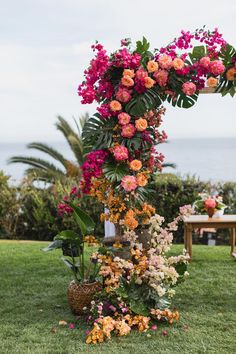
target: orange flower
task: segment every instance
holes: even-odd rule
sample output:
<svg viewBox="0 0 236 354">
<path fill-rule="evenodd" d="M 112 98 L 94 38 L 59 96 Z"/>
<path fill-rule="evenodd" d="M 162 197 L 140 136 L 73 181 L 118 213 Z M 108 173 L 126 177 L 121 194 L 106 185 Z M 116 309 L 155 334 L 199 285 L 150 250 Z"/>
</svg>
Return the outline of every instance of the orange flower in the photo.
<svg viewBox="0 0 236 354">
<path fill-rule="evenodd" d="M 110 102 L 110 109 L 115 112 L 116 111 L 120 111 L 122 107 L 120 102 L 119 102 L 115 100 L 114 100 Z"/>
<path fill-rule="evenodd" d="M 232 67 L 233 68 L 228 69 L 226 73 L 226 76 L 227 80 L 232 81 L 234 81 L 236 78 L 236 68 Z"/>
<path fill-rule="evenodd" d="M 154 71 L 158 70 L 159 65 L 158 64 L 158 63 L 152 60 L 148 62 L 147 65 L 147 69 L 149 73 L 156 72 Z"/>
<path fill-rule="evenodd" d="M 134 81 L 131 77 L 126 75 L 127 76 L 123 76 L 121 80 L 122 85 L 128 87 L 132 87 L 134 85 Z"/>
<path fill-rule="evenodd" d="M 173 67 L 175 70 L 179 70 L 183 68 L 184 66 L 184 62 L 183 60 L 179 58 L 175 58 L 172 63 Z"/>
<path fill-rule="evenodd" d="M 140 173 L 138 173 L 136 177 L 137 182 L 138 186 L 142 187 L 146 185 L 148 183 L 148 179 L 147 178 L 144 174 Z"/>
<path fill-rule="evenodd" d="M 218 79 L 217 79 L 213 77 L 209 77 L 207 81 L 207 86 L 210 87 L 216 87 L 218 83 Z"/>
<path fill-rule="evenodd" d="M 133 78 L 135 75 L 134 70 L 128 69 L 124 69 L 123 74 L 123 76 L 130 76 L 128 77 Z"/>
<path fill-rule="evenodd" d="M 140 118 L 135 121 L 135 126 L 138 131 L 143 131 L 147 128 L 148 124 L 146 119 Z"/>
<path fill-rule="evenodd" d="M 136 160 L 132 160 L 130 164 L 130 168 L 134 171 L 138 171 L 142 168 L 142 164 L 140 160 L 134 159 Z"/>
<path fill-rule="evenodd" d="M 150 88 L 154 86 L 155 82 L 151 77 L 148 76 L 144 78 L 144 85 L 146 88 Z"/>
</svg>

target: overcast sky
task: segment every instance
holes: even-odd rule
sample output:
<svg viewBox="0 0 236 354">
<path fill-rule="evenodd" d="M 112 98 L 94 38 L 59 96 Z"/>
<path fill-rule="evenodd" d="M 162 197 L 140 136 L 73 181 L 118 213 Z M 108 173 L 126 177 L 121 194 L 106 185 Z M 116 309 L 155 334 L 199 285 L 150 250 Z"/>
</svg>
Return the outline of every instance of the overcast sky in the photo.
<svg viewBox="0 0 236 354">
<path fill-rule="evenodd" d="M 227 41 L 236 46 L 235 30 L 236 0 L 161 1 L 155 0 L 118 0 L 8 0 L 1 3 L 0 16 L 0 142 L 11 141 L 58 141 L 63 139 L 54 127 L 56 115 L 60 114 L 72 121 L 72 116 L 77 117 L 87 111 L 92 114 L 95 106 L 81 105 L 77 92 L 78 83 L 82 80 L 84 67 L 87 67 L 92 54 L 90 46 L 96 39 L 104 44 L 109 51 L 118 47 L 122 38 L 130 37 L 135 41 L 144 35 L 150 40 L 152 48 L 164 45 L 178 35 L 181 29 L 192 30 L 205 24 L 211 29 L 217 26 Z M 216 95 L 201 95 L 196 106 L 188 110 L 173 108 L 167 104 L 167 112 L 164 126 L 171 140 L 176 137 L 205 137 L 236 136 L 236 98 L 224 97 Z"/>
</svg>

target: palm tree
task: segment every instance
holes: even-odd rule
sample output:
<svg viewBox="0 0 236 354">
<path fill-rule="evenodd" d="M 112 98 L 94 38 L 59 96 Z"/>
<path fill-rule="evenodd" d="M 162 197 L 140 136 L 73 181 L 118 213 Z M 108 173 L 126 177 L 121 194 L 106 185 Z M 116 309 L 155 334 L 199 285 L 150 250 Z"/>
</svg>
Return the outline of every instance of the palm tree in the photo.
<svg viewBox="0 0 236 354">
<path fill-rule="evenodd" d="M 81 173 L 80 167 L 84 159 L 83 146 L 81 136 L 82 129 L 88 118 L 88 114 L 87 113 L 79 119 L 79 124 L 75 121 L 77 133 L 63 117 L 59 116 L 57 117 L 56 128 L 63 134 L 75 157 L 75 162 L 69 160 L 62 155 L 62 154 L 52 147 L 44 143 L 34 142 L 28 144 L 26 148 L 35 149 L 48 155 L 54 159 L 57 163 L 57 165 L 53 163 L 49 162 L 45 159 L 28 156 L 14 156 L 9 159 L 8 163 L 23 163 L 29 165 L 30 167 L 26 169 L 25 174 L 31 177 L 32 181 L 37 180 L 49 182 L 53 182 L 58 179 L 63 180 L 67 177 L 80 177 Z M 58 167 L 58 162 L 60 167 Z"/>
</svg>

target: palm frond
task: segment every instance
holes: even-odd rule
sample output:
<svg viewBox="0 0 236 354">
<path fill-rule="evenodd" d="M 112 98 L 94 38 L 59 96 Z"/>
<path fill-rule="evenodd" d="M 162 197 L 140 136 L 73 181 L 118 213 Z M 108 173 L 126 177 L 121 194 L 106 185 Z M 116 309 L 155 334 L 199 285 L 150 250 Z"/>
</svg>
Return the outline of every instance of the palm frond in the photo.
<svg viewBox="0 0 236 354">
<path fill-rule="evenodd" d="M 50 171 L 64 175 L 65 173 L 64 171 L 56 167 L 56 166 L 49 162 L 40 158 L 31 157 L 25 156 L 12 156 L 8 161 L 8 163 L 20 163 L 27 164 L 33 167 L 42 169 L 42 170 L 46 171 Z"/>
<path fill-rule="evenodd" d="M 56 150 L 50 146 L 44 143 L 36 142 L 32 142 L 27 145 L 27 148 L 31 149 L 35 149 L 45 153 L 52 157 L 53 158 L 58 161 L 65 167 L 66 167 L 66 163 L 67 159 L 61 154 Z"/>
<path fill-rule="evenodd" d="M 66 177 L 63 173 L 63 176 L 62 174 L 47 170 L 43 170 L 40 168 L 35 167 L 31 167 L 27 169 L 26 168 L 25 175 L 26 175 L 30 178 L 32 182 L 36 181 L 49 182 L 54 182 L 59 179 L 66 178 Z"/>
<path fill-rule="evenodd" d="M 162 166 L 163 168 L 167 168 L 167 167 L 171 168 L 176 169 L 177 165 L 175 163 L 171 163 L 167 162 L 168 163 L 163 163 Z"/>
</svg>

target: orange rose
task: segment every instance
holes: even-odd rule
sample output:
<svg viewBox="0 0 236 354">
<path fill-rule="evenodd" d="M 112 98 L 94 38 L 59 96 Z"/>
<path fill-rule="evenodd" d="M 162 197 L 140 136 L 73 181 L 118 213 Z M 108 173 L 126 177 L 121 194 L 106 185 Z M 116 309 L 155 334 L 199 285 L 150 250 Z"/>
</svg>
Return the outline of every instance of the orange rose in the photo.
<svg viewBox="0 0 236 354">
<path fill-rule="evenodd" d="M 136 177 L 137 182 L 138 186 L 142 187 L 146 185 L 148 183 L 148 179 L 147 178 L 144 174 L 140 173 L 138 173 Z"/>
<path fill-rule="evenodd" d="M 140 118 L 135 121 L 135 126 L 138 131 L 143 131 L 147 128 L 148 124 L 146 119 Z"/>
<path fill-rule="evenodd" d="M 138 223 L 138 222 L 135 218 L 131 217 L 127 217 L 127 218 L 125 217 L 124 221 L 124 225 L 128 227 L 129 229 L 134 230 L 136 227 L 137 229 Z"/>
<path fill-rule="evenodd" d="M 184 66 L 184 62 L 183 60 L 179 58 L 175 58 L 172 63 L 174 69 L 177 70 L 181 70 Z"/>
<path fill-rule="evenodd" d="M 218 79 L 217 79 L 213 77 L 209 77 L 207 81 L 207 86 L 210 87 L 216 87 L 218 83 Z"/>
<path fill-rule="evenodd" d="M 135 84 L 134 83 L 133 79 L 129 76 L 123 76 L 121 80 L 122 85 L 127 87 L 131 87 Z"/>
<path fill-rule="evenodd" d="M 130 166 L 130 168 L 134 171 L 138 171 L 142 168 L 142 164 L 140 160 L 134 159 L 136 160 L 131 161 Z"/>
<path fill-rule="evenodd" d="M 232 81 L 234 81 L 236 78 L 236 68 L 232 67 L 233 68 L 228 69 L 226 73 L 226 76 L 227 80 Z"/>
<path fill-rule="evenodd" d="M 154 86 L 155 82 L 152 78 L 147 76 L 147 77 L 144 78 L 144 85 L 146 88 L 150 88 Z"/>
<path fill-rule="evenodd" d="M 123 74 L 123 76 L 130 76 L 128 77 L 133 78 L 135 75 L 134 70 L 128 69 L 124 69 Z"/>
<path fill-rule="evenodd" d="M 120 111 L 122 107 L 120 102 L 119 102 L 115 100 L 114 100 L 110 102 L 110 109 L 115 112 L 116 111 Z"/>
<path fill-rule="evenodd" d="M 159 65 L 158 64 L 158 63 L 152 60 L 153 61 L 149 61 L 147 64 L 147 69 L 149 73 L 156 72 L 154 71 L 158 70 Z"/>
</svg>

